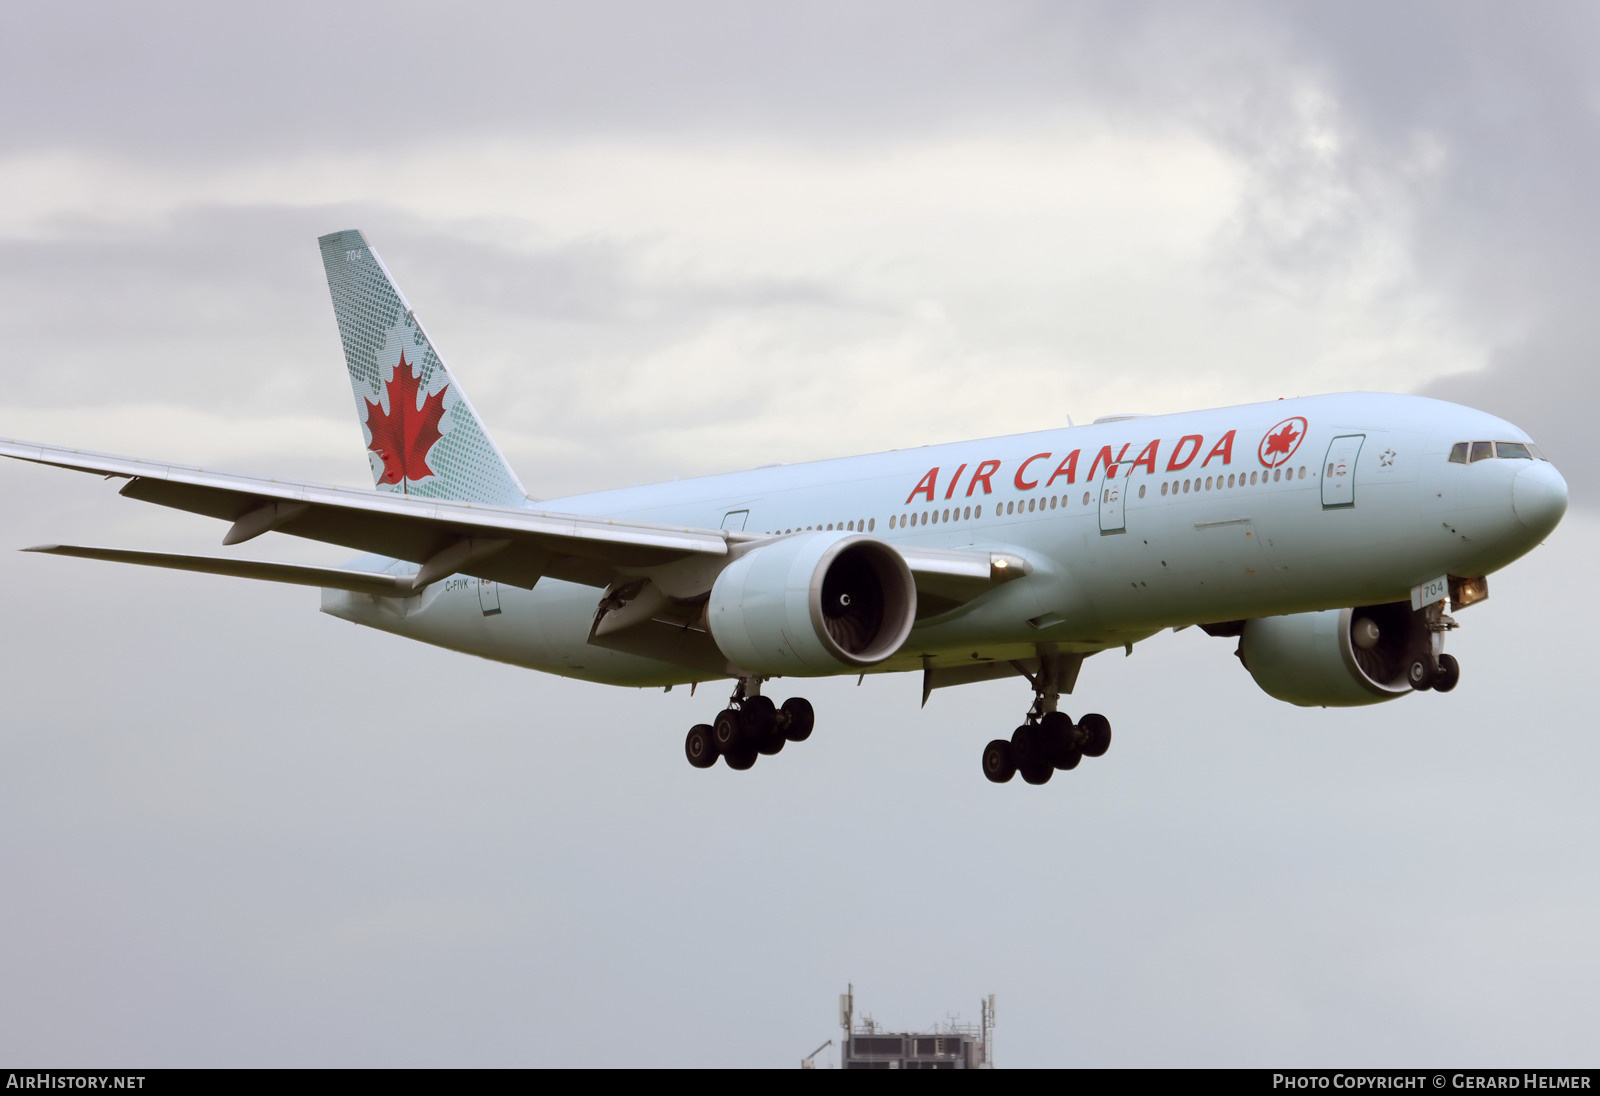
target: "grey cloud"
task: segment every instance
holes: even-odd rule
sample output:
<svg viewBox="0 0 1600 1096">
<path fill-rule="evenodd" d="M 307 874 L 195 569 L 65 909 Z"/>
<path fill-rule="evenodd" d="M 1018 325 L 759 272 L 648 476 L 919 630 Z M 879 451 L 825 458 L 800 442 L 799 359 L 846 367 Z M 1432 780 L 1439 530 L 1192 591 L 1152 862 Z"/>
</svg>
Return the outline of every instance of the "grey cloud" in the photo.
<svg viewBox="0 0 1600 1096">
<path fill-rule="evenodd" d="M 236 403 L 259 415 L 301 409 L 326 387 L 319 382 L 341 362 L 315 236 L 339 227 L 361 227 L 386 256 L 409 296 L 446 347 L 464 345 L 485 353 L 528 342 L 507 331 L 507 323 L 581 325 L 602 345 L 649 345 L 696 330 L 715 316 L 756 309 L 872 310 L 820 283 L 756 277 L 740 282 L 652 278 L 639 273 L 637 250 L 626 241 L 593 241 L 514 249 L 494 242 L 494 225 L 437 225 L 381 207 L 190 206 L 151 226 L 82 217 L 57 219 L 27 238 L 0 241 L 0 322 L 13 360 L 28 364 L 9 377 L 6 399 L 25 405 L 105 405 L 145 400 L 208 407 Z"/>
</svg>

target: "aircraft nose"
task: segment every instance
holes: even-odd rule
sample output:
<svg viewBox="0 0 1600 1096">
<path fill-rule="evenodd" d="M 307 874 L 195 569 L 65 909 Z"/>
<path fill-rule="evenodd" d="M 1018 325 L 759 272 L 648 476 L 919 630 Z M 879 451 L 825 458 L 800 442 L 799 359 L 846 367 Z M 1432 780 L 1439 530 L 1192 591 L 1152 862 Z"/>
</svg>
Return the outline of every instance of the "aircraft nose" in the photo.
<svg viewBox="0 0 1600 1096">
<path fill-rule="evenodd" d="M 1566 511 L 1568 503 L 1568 488 L 1564 479 L 1551 463 L 1544 461 L 1533 461 L 1519 471 L 1513 483 L 1513 508 L 1517 518 L 1524 527 L 1542 537 L 1555 529 Z"/>
</svg>

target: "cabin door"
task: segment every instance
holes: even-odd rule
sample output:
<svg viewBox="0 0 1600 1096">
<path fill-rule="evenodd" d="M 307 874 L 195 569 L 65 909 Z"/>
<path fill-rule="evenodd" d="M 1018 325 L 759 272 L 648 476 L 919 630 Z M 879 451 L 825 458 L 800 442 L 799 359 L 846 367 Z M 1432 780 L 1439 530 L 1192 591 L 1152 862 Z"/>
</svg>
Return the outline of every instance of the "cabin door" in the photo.
<svg viewBox="0 0 1600 1096">
<path fill-rule="evenodd" d="M 1101 535 L 1117 534 L 1126 532 L 1125 513 L 1125 493 L 1133 469 L 1132 465 L 1119 466 L 1112 465 L 1107 467 L 1099 487 L 1099 522 Z"/>
<path fill-rule="evenodd" d="M 1366 436 L 1358 434 L 1335 437 L 1330 444 L 1323 464 L 1321 489 L 1322 505 L 1324 509 L 1353 507 L 1355 503 L 1354 492 L 1354 476 L 1359 452 Z"/>
</svg>

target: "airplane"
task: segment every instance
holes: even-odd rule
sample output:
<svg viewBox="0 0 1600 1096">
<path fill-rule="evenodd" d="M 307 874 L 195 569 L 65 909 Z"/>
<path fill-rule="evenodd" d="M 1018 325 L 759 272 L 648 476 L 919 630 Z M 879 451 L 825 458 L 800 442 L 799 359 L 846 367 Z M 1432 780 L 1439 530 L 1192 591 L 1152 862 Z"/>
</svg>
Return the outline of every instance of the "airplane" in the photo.
<svg viewBox="0 0 1600 1096">
<path fill-rule="evenodd" d="M 1073 719 L 1059 707 L 1089 656 L 1187 626 L 1234 640 L 1242 666 L 1268 695 L 1301 706 L 1357 706 L 1456 687 L 1461 666 L 1442 648 L 1456 612 L 1488 597 L 1487 576 L 1530 551 L 1557 527 L 1567 507 L 1567 483 L 1522 429 L 1482 411 L 1422 397 L 1375 393 L 1332 394 L 1157 416 L 1113 415 L 1090 424 L 540 500 L 531 499 L 375 250 L 358 230 L 344 230 L 318 240 L 374 483 L 370 489 L 240 475 L 15 441 L 0 441 L 3 456 L 125 480 L 121 495 L 229 522 L 221 544 L 234 547 L 272 530 L 364 553 L 340 568 L 52 543 L 27 551 L 320 587 L 322 613 L 433 645 L 586 681 L 637 688 L 733 681 L 726 708 L 685 736 L 689 764 L 742 770 L 813 733 L 814 708 L 798 695 L 777 704 L 763 691 L 773 679 L 920 671 L 924 706 L 934 689 L 1008 677 L 1026 679 L 1034 698 L 1020 725 L 982 750 L 985 778 L 1039 784 L 1109 750 L 1111 723 L 1100 713 Z"/>
</svg>

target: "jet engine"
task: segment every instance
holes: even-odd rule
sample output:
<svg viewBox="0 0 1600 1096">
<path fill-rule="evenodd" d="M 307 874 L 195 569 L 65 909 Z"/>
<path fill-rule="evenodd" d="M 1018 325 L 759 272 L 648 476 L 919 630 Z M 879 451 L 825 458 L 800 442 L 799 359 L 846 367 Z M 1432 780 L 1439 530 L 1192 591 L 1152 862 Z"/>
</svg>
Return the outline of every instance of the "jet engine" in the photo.
<svg viewBox="0 0 1600 1096">
<path fill-rule="evenodd" d="M 1432 641 L 1418 614 L 1405 602 L 1253 619 L 1244 622 L 1238 649 L 1239 657 L 1256 682 L 1269 696 L 1301 706 L 1356 706 L 1390 700 L 1413 691 L 1407 677 L 1407 665 L 1416 652 L 1428 650 Z"/>
<path fill-rule="evenodd" d="M 743 670 L 764 675 L 818 675 L 878 664 L 897 651 L 909 635 L 916 612 L 916 589 L 910 570 L 897 552 L 881 540 L 839 530 L 796 534 L 745 552 L 721 571 L 710 590 L 707 612 L 710 634 L 728 661 Z"/>
</svg>

